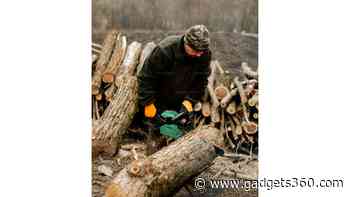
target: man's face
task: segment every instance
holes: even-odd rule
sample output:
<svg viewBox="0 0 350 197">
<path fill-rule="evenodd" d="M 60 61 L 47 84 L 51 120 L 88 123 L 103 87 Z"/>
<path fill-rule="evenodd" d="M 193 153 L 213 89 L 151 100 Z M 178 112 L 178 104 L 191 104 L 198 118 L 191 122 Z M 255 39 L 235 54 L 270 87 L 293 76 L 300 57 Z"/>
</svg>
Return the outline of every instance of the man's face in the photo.
<svg viewBox="0 0 350 197">
<path fill-rule="evenodd" d="M 186 44 L 185 45 L 185 50 L 188 56 L 189 55 L 191 57 L 201 57 L 199 56 L 203 55 L 204 51 L 198 51 L 193 49 L 189 46 Z"/>
</svg>

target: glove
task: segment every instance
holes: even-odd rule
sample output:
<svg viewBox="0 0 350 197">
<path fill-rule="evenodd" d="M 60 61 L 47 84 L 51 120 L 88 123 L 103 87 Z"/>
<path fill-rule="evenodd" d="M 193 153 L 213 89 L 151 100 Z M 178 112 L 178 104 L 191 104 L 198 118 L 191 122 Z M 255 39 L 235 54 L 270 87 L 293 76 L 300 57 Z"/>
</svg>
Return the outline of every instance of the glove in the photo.
<svg viewBox="0 0 350 197">
<path fill-rule="evenodd" d="M 146 105 L 144 108 L 144 113 L 145 117 L 150 118 L 151 118 L 155 117 L 157 110 L 154 104 L 152 103 L 153 104 Z"/>
<path fill-rule="evenodd" d="M 182 103 L 183 107 L 188 111 L 186 112 L 192 112 L 193 110 L 192 103 L 188 100 L 184 100 Z"/>
</svg>

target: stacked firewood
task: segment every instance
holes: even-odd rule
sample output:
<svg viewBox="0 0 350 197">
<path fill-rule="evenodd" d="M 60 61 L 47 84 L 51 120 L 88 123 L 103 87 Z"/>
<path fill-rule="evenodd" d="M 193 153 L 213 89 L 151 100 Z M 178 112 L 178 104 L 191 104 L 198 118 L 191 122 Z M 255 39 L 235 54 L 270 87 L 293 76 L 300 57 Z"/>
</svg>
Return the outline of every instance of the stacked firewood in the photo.
<svg viewBox="0 0 350 197">
<path fill-rule="evenodd" d="M 257 143 L 258 119 L 258 74 L 250 68 L 246 62 L 243 62 L 241 66 L 241 73 L 234 74 L 224 70 L 218 61 L 211 61 L 211 74 L 208 78 L 208 86 L 201 102 L 196 103 L 194 107 L 195 115 L 194 120 L 195 126 L 203 124 L 211 124 L 217 126 L 226 137 L 228 144 L 233 150 L 237 150 L 241 144 L 253 144 Z"/>
<path fill-rule="evenodd" d="M 107 35 L 102 46 L 95 44 L 92 45 L 93 52 L 92 63 L 93 74 L 92 77 L 92 111 L 93 125 L 92 138 L 93 152 L 96 154 L 102 152 L 113 155 L 120 144 L 121 137 L 127 130 L 130 125 L 137 110 L 137 80 L 136 75 L 141 69 L 145 59 L 155 46 L 153 42 L 147 43 L 143 49 L 141 43 L 137 42 L 133 42 L 127 46 L 126 36 L 123 36 L 119 31 L 112 30 Z"/>
</svg>

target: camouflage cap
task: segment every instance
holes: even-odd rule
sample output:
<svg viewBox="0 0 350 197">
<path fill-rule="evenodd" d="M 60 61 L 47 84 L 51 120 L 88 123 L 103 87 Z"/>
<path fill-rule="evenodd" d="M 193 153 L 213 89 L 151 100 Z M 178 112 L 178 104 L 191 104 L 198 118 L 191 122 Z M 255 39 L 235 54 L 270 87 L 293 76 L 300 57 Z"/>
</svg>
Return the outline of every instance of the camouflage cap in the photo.
<svg viewBox="0 0 350 197">
<path fill-rule="evenodd" d="M 209 48 L 210 40 L 209 36 L 209 32 L 207 28 L 203 25 L 195 25 L 186 30 L 186 32 L 184 38 L 184 42 L 189 45 L 189 46 L 195 50 L 201 51 L 206 50 Z"/>
</svg>

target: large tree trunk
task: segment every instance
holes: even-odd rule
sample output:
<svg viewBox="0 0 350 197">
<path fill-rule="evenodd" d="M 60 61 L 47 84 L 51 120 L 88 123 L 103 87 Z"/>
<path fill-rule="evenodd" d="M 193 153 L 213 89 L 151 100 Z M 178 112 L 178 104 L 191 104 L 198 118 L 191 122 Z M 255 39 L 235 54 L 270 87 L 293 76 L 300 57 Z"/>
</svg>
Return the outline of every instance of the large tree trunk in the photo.
<svg viewBox="0 0 350 197">
<path fill-rule="evenodd" d="M 106 38 L 104 41 L 103 48 L 99 58 L 97 62 L 95 67 L 95 71 L 93 75 L 92 82 L 92 94 L 95 95 L 99 94 L 100 93 L 100 89 L 102 77 L 102 75 L 104 71 L 110 60 L 113 50 L 118 33 L 117 31 L 113 30 L 107 34 Z"/>
<path fill-rule="evenodd" d="M 126 76 L 118 79 L 117 78 L 118 84 L 122 84 L 117 90 L 113 97 L 111 102 L 106 109 L 100 120 L 101 120 L 99 124 L 93 127 L 92 142 L 93 150 L 93 154 L 96 155 L 102 152 L 108 155 L 114 155 L 118 148 L 119 147 L 122 135 L 126 132 L 132 121 L 133 117 L 137 110 L 137 80 L 135 76 Z"/>
<path fill-rule="evenodd" d="M 163 196 L 170 196 L 173 194 L 180 188 L 193 176 L 197 174 L 210 165 L 217 155 L 215 146 L 223 146 L 223 137 L 218 129 L 208 126 L 204 126 L 198 128 L 176 141 L 165 147 L 159 151 L 143 160 L 135 160 L 125 168 L 118 173 L 109 186 L 106 191 L 106 197 L 122 197 L 126 196 L 135 197 L 141 197 L 150 196 L 154 197 Z"/>
<path fill-rule="evenodd" d="M 119 34 L 115 46 L 113 54 L 111 58 L 111 60 L 104 72 L 103 77 L 103 81 L 106 83 L 113 83 L 115 79 L 115 76 L 117 72 L 118 68 L 122 62 L 126 52 L 127 46 L 127 44 L 126 37 Z"/>
</svg>

